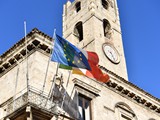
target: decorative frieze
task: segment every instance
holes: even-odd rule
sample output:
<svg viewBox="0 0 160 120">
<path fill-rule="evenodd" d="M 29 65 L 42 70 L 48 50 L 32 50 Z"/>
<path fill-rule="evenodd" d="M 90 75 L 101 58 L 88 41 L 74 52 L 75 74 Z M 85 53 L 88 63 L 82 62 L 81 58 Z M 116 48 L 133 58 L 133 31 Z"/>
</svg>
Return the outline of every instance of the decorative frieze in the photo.
<svg viewBox="0 0 160 120">
<path fill-rule="evenodd" d="M 18 64 L 19 61 L 25 59 L 26 55 L 26 50 L 27 50 L 27 55 L 29 56 L 32 52 L 33 51 L 40 49 L 47 53 L 47 54 L 50 53 L 51 49 L 50 46 L 47 45 L 43 42 L 35 39 L 37 38 L 32 36 L 36 36 L 36 34 L 40 35 L 42 38 L 46 38 L 44 39 L 50 41 L 45 43 L 50 43 L 51 45 L 52 38 L 35 28 L 36 29 L 34 29 L 28 34 L 26 38 L 27 38 L 27 41 L 29 40 L 32 42 L 27 42 L 27 47 L 27 48 L 26 47 L 24 38 L 22 39 L 6 52 L 2 55 L 0 56 L 1 60 L 0 65 L 0 76 L 3 76 L 3 74 L 12 68 L 17 64 Z M 14 55 L 13 53 L 14 51 Z M 17 49 L 18 48 L 20 49 Z"/>
<path fill-rule="evenodd" d="M 145 98 L 141 97 L 135 93 L 131 92 L 129 89 L 125 88 L 119 84 L 112 81 L 111 81 L 107 83 L 106 82 L 107 87 L 112 88 L 110 89 L 116 92 L 117 92 L 123 96 L 125 96 L 127 98 L 132 100 L 140 105 L 142 105 L 146 107 L 147 108 L 148 108 L 157 113 L 160 113 L 160 107 L 156 105 L 153 103 L 152 103 Z M 143 91 L 140 92 L 147 94 L 149 94 Z M 157 101 L 157 98 L 154 99 Z M 129 83 L 128 80 L 127 83 Z M 135 86 L 130 86 L 133 87 Z M 137 86 L 136 89 L 138 88 Z"/>
</svg>

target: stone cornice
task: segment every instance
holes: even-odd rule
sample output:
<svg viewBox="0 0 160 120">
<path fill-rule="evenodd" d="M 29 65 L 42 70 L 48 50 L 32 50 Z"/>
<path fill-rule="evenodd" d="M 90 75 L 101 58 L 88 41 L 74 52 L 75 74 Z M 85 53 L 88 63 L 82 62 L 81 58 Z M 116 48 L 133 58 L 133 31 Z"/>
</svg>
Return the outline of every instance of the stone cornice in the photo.
<svg viewBox="0 0 160 120">
<path fill-rule="evenodd" d="M 159 116 L 160 114 L 160 99 L 157 98 L 146 92 L 142 89 L 138 87 L 132 83 L 119 76 L 111 71 L 110 71 L 104 67 L 99 65 L 100 68 L 105 71 L 109 74 L 113 76 L 118 80 L 116 81 L 120 80 L 122 84 L 123 81 L 123 84 L 130 86 L 128 87 L 122 86 L 119 82 L 115 82 L 114 80 L 109 81 L 111 82 L 106 83 L 106 86 L 110 89 L 114 91 L 122 96 L 123 96 L 138 104 L 143 106 L 148 109 L 149 109 L 154 112 L 158 113 Z M 130 90 L 129 87 L 136 89 L 139 93 L 142 93 L 140 94 L 139 94 L 136 92 Z M 143 97 L 146 96 L 148 97 Z"/>
<path fill-rule="evenodd" d="M 15 49 L 22 44 L 26 43 L 25 42 L 25 37 L 22 38 L 22 39 L 15 44 L 8 50 L 0 56 L 0 57 L 3 61 L 3 58 L 9 54 Z M 31 37 L 35 34 L 37 33 L 38 34 L 46 38 L 51 41 L 52 41 L 52 38 L 46 34 L 36 28 L 33 28 L 35 29 L 31 29 L 33 30 L 27 34 L 26 39 Z"/>
<path fill-rule="evenodd" d="M 101 90 L 97 89 L 97 88 L 86 83 L 82 80 L 80 80 L 76 78 L 75 78 L 72 80 L 76 87 L 83 89 L 80 91 L 84 91 L 83 90 L 90 92 L 89 93 L 95 94 L 93 95 L 98 96 Z"/>
<path fill-rule="evenodd" d="M 31 32 L 27 34 L 25 42 L 25 38 L 23 38 L 7 51 L 3 54 L 0 57 L 1 58 L 0 65 L 0 77 L 2 76 L 11 69 L 15 66 L 20 62 L 26 58 L 26 49 L 27 51 L 27 55 L 29 56 L 31 54 L 36 50 L 41 50 L 45 52 L 46 53 L 50 53 L 51 49 L 51 47 L 53 39 L 51 37 L 44 33 L 40 31 L 36 28 L 34 28 Z M 27 42 L 27 49 L 26 48 L 26 40 Z"/>
</svg>

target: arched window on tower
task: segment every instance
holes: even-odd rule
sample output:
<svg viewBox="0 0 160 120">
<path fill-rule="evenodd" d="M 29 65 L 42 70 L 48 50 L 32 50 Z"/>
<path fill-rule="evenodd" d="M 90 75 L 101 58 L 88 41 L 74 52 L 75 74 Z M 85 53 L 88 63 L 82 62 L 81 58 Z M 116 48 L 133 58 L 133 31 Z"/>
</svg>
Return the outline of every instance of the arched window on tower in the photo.
<svg viewBox="0 0 160 120">
<path fill-rule="evenodd" d="M 83 40 L 83 27 L 82 22 L 78 22 L 75 26 L 74 31 L 74 35 L 78 38 L 79 42 Z"/>
<path fill-rule="evenodd" d="M 109 4 L 108 4 L 107 0 L 101 0 L 103 8 L 108 9 Z"/>
<path fill-rule="evenodd" d="M 78 2 L 75 4 L 76 12 L 79 12 L 81 9 L 81 2 Z"/>
<path fill-rule="evenodd" d="M 111 26 L 108 20 L 104 19 L 103 22 L 103 24 L 104 36 L 110 39 L 111 35 L 112 30 L 111 32 Z"/>
</svg>

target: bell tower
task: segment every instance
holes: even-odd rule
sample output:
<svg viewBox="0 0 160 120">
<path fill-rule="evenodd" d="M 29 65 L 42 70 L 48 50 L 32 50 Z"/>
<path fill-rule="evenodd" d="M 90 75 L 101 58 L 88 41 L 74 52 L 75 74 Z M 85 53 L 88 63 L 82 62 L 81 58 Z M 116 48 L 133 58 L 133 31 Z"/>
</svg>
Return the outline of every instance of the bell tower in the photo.
<svg viewBox="0 0 160 120">
<path fill-rule="evenodd" d="M 63 12 L 63 34 L 64 38 L 65 38 L 80 48 L 82 48 L 89 51 L 93 51 L 97 53 L 99 57 L 100 63 L 99 61 L 99 65 L 103 66 L 109 70 L 124 78 L 128 80 L 127 70 L 126 65 L 124 52 L 122 40 L 122 36 L 120 24 L 119 17 L 118 9 L 116 0 L 74 0 L 73 2 L 67 1 L 68 2 L 64 5 Z"/>
</svg>

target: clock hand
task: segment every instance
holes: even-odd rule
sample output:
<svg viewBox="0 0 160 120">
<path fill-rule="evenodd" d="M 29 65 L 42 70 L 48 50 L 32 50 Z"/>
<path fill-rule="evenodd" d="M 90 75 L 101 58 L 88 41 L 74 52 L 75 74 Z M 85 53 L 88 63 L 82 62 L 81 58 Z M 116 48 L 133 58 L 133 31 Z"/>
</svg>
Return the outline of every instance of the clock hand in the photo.
<svg viewBox="0 0 160 120">
<path fill-rule="evenodd" d="M 109 51 L 111 55 L 115 62 L 115 58 L 111 51 Z"/>
</svg>

